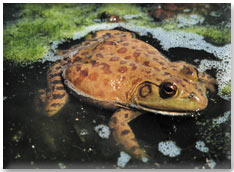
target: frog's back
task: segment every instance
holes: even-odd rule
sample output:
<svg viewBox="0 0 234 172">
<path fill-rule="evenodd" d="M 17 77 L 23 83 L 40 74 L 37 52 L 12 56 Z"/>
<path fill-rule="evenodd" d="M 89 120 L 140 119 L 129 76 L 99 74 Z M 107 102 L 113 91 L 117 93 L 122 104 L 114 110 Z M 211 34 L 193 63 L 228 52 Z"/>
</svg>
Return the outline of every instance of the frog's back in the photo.
<svg viewBox="0 0 234 172">
<path fill-rule="evenodd" d="M 168 60 L 161 55 L 154 47 L 132 37 L 131 33 L 118 31 L 112 30 L 114 31 L 102 31 L 98 32 L 95 38 L 83 43 L 86 48 L 79 48 L 81 47 L 73 48 L 71 54 L 73 54 L 72 58 L 73 64 L 62 74 L 67 81 L 67 85 L 78 94 L 82 94 L 91 97 L 100 101 L 117 102 L 123 104 L 129 101 L 130 96 L 129 93 L 137 84 L 152 77 L 153 73 L 155 78 L 160 78 L 160 69 L 166 67 Z M 77 52 L 77 48 L 81 49 Z M 158 70 L 158 74 L 154 72 Z"/>
</svg>

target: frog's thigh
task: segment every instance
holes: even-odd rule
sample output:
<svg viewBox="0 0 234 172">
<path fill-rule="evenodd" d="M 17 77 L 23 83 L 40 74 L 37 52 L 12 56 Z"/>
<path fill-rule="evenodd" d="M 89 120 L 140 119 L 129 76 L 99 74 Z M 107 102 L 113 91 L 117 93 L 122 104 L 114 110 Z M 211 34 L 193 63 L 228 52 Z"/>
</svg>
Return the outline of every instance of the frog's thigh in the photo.
<svg viewBox="0 0 234 172">
<path fill-rule="evenodd" d="M 133 111 L 124 109 L 118 109 L 111 118 L 109 124 L 110 127 L 114 138 L 116 140 L 117 144 L 123 147 L 125 151 L 126 151 L 140 159 L 144 161 L 145 161 L 149 158 L 148 157 L 144 150 L 141 148 L 140 147 L 137 141 L 133 132 L 128 123 L 129 122 L 138 116 L 141 115 L 141 112 L 137 111 Z"/>
<path fill-rule="evenodd" d="M 61 74 L 62 70 L 61 65 L 61 63 L 57 63 L 50 67 L 50 68 L 48 71 L 47 79 L 48 83 L 48 88 L 46 94 L 46 100 L 45 111 L 48 116 L 52 116 L 56 114 L 59 110 L 61 110 L 63 106 L 64 106 L 68 99 L 68 94 L 64 86 L 64 85 Z"/>
</svg>

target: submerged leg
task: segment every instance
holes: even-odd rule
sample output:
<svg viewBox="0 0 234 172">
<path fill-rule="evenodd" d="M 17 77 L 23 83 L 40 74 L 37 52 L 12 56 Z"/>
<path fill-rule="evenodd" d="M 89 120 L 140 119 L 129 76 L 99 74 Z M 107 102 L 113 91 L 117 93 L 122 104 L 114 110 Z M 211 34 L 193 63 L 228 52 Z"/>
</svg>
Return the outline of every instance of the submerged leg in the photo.
<svg viewBox="0 0 234 172">
<path fill-rule="evenodd" d="M 112 132 L 112 134 L 118 145 L 123 147 L 125 149 L 124 150 L 145 162 L 147 162 L 149 158 L 144 149 L 140 148 L 140 147 L 137 141 L 133 132 L 128 123 L 132 120 L 142 114 L 140 113 L 142 112 L 129 110 L 123 109 L 119 109 L 121 110 L 117 110 L 111 118 L 109 124 L 109 126 Z"/>
<path fill-rule="evenodd" d="M 41 104 L 43 104 L 43 111 L 47 114 L 45 115 L 51 116 L 55 115 L 58 111 L 62 109 L 63 105 L 64 106 L 68 99 L 68 94 L 64 86 L 64 83 L 63 83 L 61 74 L 65 63 L 64 61 L 59 61 L 49 68 L 47 76 L 48 88 L 45 90 L 39 90 Z"/>
</svg>

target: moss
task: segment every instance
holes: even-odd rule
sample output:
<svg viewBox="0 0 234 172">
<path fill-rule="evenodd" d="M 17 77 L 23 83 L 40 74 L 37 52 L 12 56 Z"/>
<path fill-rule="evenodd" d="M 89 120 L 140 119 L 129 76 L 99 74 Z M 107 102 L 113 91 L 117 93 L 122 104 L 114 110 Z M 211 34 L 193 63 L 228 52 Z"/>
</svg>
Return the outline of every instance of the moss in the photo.
<svg viewBox="0 0 234 172">
<path fill-rule="evenodd" d="M 17 62 L 24 63 L 31 61 L 35 61 L 42 58 L 43 56 L 48 50 L 52 41 L 61 40 L 65 39 L 70 38 L 75 34 L 73 33 L 82 29 L 86 26 L 94 24 L 93 19 L 97 16 L 91 12 L 95 11 L 95 5 L 89 4 L 28 4 L 24 4 L 20 6 L 21 10 L 19 14 L 18 14 L 20 18 L 16 23 L 4 26 L 4 58 L 6 59 L 13 60 Z M 87 13 L 92 13 L 90 14 L 87 17 Z"/>
<path fill-rule="evenodd" d="M 178 28 L 176 23 L 163 23 L 161 27 L 168 31 L 175 30 L 180 30 L 182 31 L 195 33 L 200 35 L 204 36 L 205 40 L 212 43 L 216 45 L 223 45 L 231 42 L 231 29 L 227 27 L 223 28 L 219 28 L 215 26 L 195 26 L 180 28 Z"/>
<path fill-rule="evenodd" d="M 231 96 L 231 86 L 232 85 L 228 84 L 221 90 L 223 91 L 221 91 L 223 95 Z"/>
<path fill-rule="evenodd" d="M 182 29 L 187 32 L 191 32 L 199 34 L 203 36 L 204 36 L 207 41 L 215 44 L 220 45 L 226 44 L 231 42 L 231 29 L 229 28 L 220 28 L 213 26 L 197 26 L 189 28 Z"/>
</svg>

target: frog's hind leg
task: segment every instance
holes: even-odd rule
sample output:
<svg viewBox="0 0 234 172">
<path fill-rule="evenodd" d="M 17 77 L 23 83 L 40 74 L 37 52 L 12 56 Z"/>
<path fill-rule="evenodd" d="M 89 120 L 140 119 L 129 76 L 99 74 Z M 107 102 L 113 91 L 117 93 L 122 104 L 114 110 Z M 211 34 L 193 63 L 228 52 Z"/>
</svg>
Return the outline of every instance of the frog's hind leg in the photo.
<svg viewBox="0 0 234 172">
<path fill-rule="evenodd" d="M 39 90 L 40 96 L 41 101 L 44 106 L 43 110 L 46 115 L 51 116 L 55 115 L 56 113 L 62 109 L 62 108 L 66 103 L 68 99 L 68 94 L 64 85 L 63 80 L 61 75 L 63 68 L 64 65 L 66 65 L 66 62 L 62 60 L 61 60 L 49 68 L 47 75 L 48 88 L 45 90 Z"/>
<path fill-rule="evenodd" d="M 109 126 L 112 132 L 112 134 L 118 145 L 122 147 L 125 151 L 133 155 L 137 158 L 142 160 L 143 162 L 147 162 L 149 159 L 148 155 L 144 152 L 146 151 L 140 147 L 137 141 L 133 132 L 128 123 L 132 120 L 141 115 L 141 112 L 137 111 L 128 110 L 124 109 L 118 109 L 111 118 L 109 124 Z"/>
</svg>

